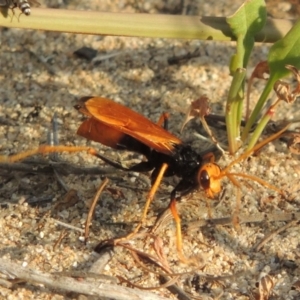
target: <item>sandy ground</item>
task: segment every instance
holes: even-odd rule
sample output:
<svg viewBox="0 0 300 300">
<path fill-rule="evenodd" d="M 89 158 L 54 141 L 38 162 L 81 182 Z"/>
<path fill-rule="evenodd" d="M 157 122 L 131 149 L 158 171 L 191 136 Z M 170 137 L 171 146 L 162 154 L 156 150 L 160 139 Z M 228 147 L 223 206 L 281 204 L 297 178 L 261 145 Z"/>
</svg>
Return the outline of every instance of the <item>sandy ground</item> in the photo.
<svg viewBox="0 0 300 300">
<path fill-rule="evenodd" d="M 199 228 L 197 221 L 209 219 L 204 193 L 200 191 L 189 196 L 179 206 L 185 230 L 183 235 L 185 256 L 193 258 L 193 265 L 179 262 L 175 244 L 175 227 L 171 219 L 153 235 L 138 237 L 130 243 L 131 247 L 155 256 L 165 267 L 159 268 L 149 261 L 138 262 L 127 248 L 116 247 L 111 259 L 96 272 L 112 277 L 83 279 L 100 258 L 92 251 L 99 241 L 129 233 L 141 214 L 150 182 L 147 175 L 117 171 L 83 153 L 69 155 L 61 154 L 57 157 L 36 157 L 30 172 L 0 170 L 1 179 L 0 186 L 0 259 L 47 274 L 74 275 L 78 281 L 102 284 L 119 282 L 125 287 L 133 287 L 126 280 L 141 287 L 156 287 L 162 284 L 161 273 L 179 290 L 173 292 L 165 288 L 143 292 L 142 300 L 151 293 L 168 298 L 192 299 L 299 299 L 300 261 L 299 226 L 297 222 L 299 215 L 299 186 L 300 164 L 297 156 L 290 153 L 284 141 L 277 141 L 264 148 L 260 155 L 235 166 L 236 170 L 258 176 L 285 191 L 286 199 L 275 192 L 255 184 L 243 184 L 239 229 L 233 227 L 231 222 L 223 227 L 213 222 Z M 228 60 L 234 52 L 234 44 L 228 43 L 137 38 L 90 36 L 0 28 L 0 148 L 1 154 L 12 154 L 46 143 L 52 117 L 56 114 L 58 123 L 59 143 L 65 145 L 92 145 L 113 159 L 120 159 L 126 163 L 141 160 L 138 155 L 125 155 L 76 136 L 76 130 L 83 118 L 73 107 L 79 97 L 89 95 L 108 97 L 134 109 L 155 122 L 163 111 L 171 112 L 170 131 L 185 141 L 193 140 L 195 149 L 203 150 L 207 146 L 195 138 L 194 133 L 199 130 L 199 121 L 189 124 L 181 136 L 179 130 L 189 103 L 204 94 L 208 95 L 214 113 L 223 114 L 226 97 L 230 83 Z M 69 5 L 64 5 L 59 1 L 47 1 L 48 6 L 61 8 L 112 11 L 162 13 L 187 13 L 195 15 L 225 16 L 233 13 L 241 1 L 184 1 L 184 7 L 180 6 L 180 1 L 94 1 L 70 1 Z M 90 299 L 85 296 L 25 280 L 11 285 L 5 273 L 0 276 L 0 299 Z M 231 217 L 236 201 L 236 190 L 224 179 L 222 196 L 211 202 L 213 219 Z M 169 196 L 176 179 L 168 179 L 161 186 L 147 218 L 147 224 L 151 229 L 157 216 L 168 204 Z M 83 230 L 91 200 L 105 175 L 111 180 L 101 196 L 91 227 L 88 245 L 83 244 Z M 269 11 L 271 16 L 291 18 L 297 15 L 289 2 L 269 2 Z M 290 107 L 282 106 L 274 119 L 299 119 L 299 102 Z M 84 46 L 98 50 L 98 60 L 90 61 L 74 56 L 73 52 Z M 265 59 L 269 45 L 256 45 L 251 61 L 252 68 L 258 62 Z M 62 161 L 78 168 L 75 175 L 65 165 L 57 170 L 66 185 L 64 189 L 53 172 L 53 163 L 61 165 Z M 269 297 L 257 298 L 258 281 L 272 287 Z M 172 65 L 170 59 L 196 52 L 199 54 L 193 58 L 178 60 Z M 219 163 L 222 168 L 235 158 L 225 156 Z M 163 254 L 160 260 L 154 250 L 154 240 Z M 258 95 L 262 85 L 257 85 L 252 98 Z M 36 168 L 43 165 L 46 171 L 36 174 Z M 66 200 L 65 194 L 72 189 L 76 191 Z M 225 137 L 225 131 L 219 130 L 218 137 Z M 271 239 L 259 245 L 272 232 Z M 69 229 L 62 223 L 74 226 Z M 106 54 L 116 54 L 107 59 Z M 174 279 L 174 273 L 182 273 Z"/>
</svg>

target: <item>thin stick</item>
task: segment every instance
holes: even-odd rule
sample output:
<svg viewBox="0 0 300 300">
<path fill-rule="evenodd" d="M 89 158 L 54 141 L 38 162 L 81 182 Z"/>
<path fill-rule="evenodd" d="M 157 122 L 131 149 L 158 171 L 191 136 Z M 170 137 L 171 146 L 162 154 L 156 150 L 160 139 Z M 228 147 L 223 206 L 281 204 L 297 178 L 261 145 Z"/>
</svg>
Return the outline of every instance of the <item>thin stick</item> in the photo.
<svg viewBox="0 0 300 300">
<path fill-rule="evenodd" d="M 65 237 L 69 235 L 69 234 L 66 230 L 62 230 L 60 235 L 59 237 L 53 246 L 53 250 L 54 252 L 57 247 Z"/>
<path fill-rule="evenodd" d="M 296 225 L 299 221 L 295 220 L 292 220 L 292 221 L 285 225 L 286 226 L 281 227 L 273 232 L 271 233 L 262 240 L 259 244 L 254 247 L 254 251 L 260 251 L 264 245 L 268 242 L 276 235 L 282 232 L 291 227 Z"/>
<path fill-rule="evenodd" d="M 57 116 L 56 112 L 55 112 L 52 118 L 51 123 L 51 127 L 52 128 L 48 129 L 47 136 L 47 143 L 48 145 L 55 146 L 59 144 L 58 131 L 58 127 Z M 52 166 L 53 168 L 54 174 L 58 182 L 65 191 L 67 192 L 70 190 L 57 169 L 56 169 L 54 165 Z M 58 153 L 55 152 L 50 154 L 49 157 L 51 161 L 59 161 L 59 157 Z"/>
<path fill-rule="evenodd" d="M 88 272 L 94 273 L 97 274 L 101 274 L 103 271 L 105 267 L 113 257 L 114 255 L 114 251 L 110 248 L 104 248 L 99 254 L 99 256 L 97 260 L 93 263 Z"/>
<path fill-rule="evenodd" d="M 225 152 L 224 150 L 219 143 L 217 139 L 214 135 L 207 123 L 204 116 L 201 116 L 199 117 L 202 124 L 205 130 L 208 134 L 211 140 L 215 145 L 222 153 L 223 156 Z"/>
<path fill-rule="evenodd" d="M 53 173 L 53 165 L 62 175 L 77 174 L 81 174 L 79 175 L 85 174 L 100 175 L 115 174 L 119 171 L 112 167 L 106 168 L 105 169 L 97 167 L 81 167 L 73 165 L 65 161 L 53 162 L 38 159 L 38 160 L 23 161 L 22 163 L 0 163 L 0 176 L 6 176 L 8 172 L 15 171 L 26 172 L 35 173 L 33 174 L 43 173 L 47 174 L 49 173 Z"/>
<path fill-rule="evenodd" d="M 238 218 L 240 224 L 252 223 L 273 222 L 286 222 L 294 220 L 300 222 L 300 212 L 295 213 L 257 213 L 249 215 L 243 214 L 239 214 Z M 212 227 L 220 225 L 227 226 L 233 224 L 234 217 L 233 215 L 220 218 L 206 219 L 201 219 L 196 221 L 192 221 L 188 223 L 185 231 L 191 233 L 198 230 L 202 227 Z M 151 233 L 156 234 L 160 232 L 173 218 L 173 216 L 169 208 L 166 208 L 162 214 L 156 220 L 155 224 L 151 230 Z M 180 212 L 188 203 L 177 203 Z"/>
<path fill-rule="evenodd" d="M 299 222 L 300 218 L 300 213 L 290 214 L 291 213 L 262 214 L 258 213 L 253 215 L 239 215 L 239 224 L 254 223 L 271 222 L 294 221 Z M 234 216 L 229 216 L 227 217 L 211 219 L 203 219 L 198 221 L 190 222 L 187 227 L 186 231 L 190 233 L 199 230 L 200 227 L 211 227 L 221 225 L 225 226 L 232 225 L 234 220 Z"/>
<path fill-rule="evenodd" d="M 89 212 L 86 219 L 85 228 L 85 236 L 84 234 L 85 244 L 88 241 L 89 229 L 92 217 L 93 217 L 96 205 L 99 199 L 101 194 L 108 183 L 109 182 L 108 178 L 105 178 L 100 185 L 94 197 L 90 207 Z"/>
<path fill-rule="evenodd" d="M 20 265 L 12 262 L 7 259 L 0 258 L 0 273 L 8 274 L 13 277 L 21 279 L 27 282 L 32 282 L 38 284 L 38 286 L 43 285 L 55 289 L 61 289 L 65 291 L 94 296 L 101 298 L 106 298 L 120 300 L 167 300 L 167 298 L 159 296 L 150 292 L 147 292 L 135 289 L 131 289 L 121 286 L 104 282 L 100 282 L 100 280 L 93 282 L 85 281 L 87 280 L 80 281 L 76 279 L 64 276 L 60 276 L 46 273 L 26 267 Z"/>
<path fill-rule="evenodd" d="M 82 233 L 84 233 L 84 230 L 80 228 L 79 228 L 67 223 L 54 219 L 52 219 L 55 224 L 56 222 L 56 224 L 70 229 L 81 232 Z"/>
</svg>

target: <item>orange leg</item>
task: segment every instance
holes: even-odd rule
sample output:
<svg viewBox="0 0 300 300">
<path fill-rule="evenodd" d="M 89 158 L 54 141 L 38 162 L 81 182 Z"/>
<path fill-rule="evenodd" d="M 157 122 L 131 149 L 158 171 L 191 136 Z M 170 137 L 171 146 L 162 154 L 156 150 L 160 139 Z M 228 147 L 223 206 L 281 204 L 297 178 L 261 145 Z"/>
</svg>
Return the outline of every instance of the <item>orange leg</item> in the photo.
<svg viewBox="0 0 300 300">
<path fill-rule="evenodd" d="M 175 199 L 171 199 L 169 206 L 170 209 L 174 218 L 176 225 L 176 246 L 178 253 L 179 258 L 182 262 L 186 263 L 190 263 L 191 261 L 191 259 L 187 259 L 184 254 L 183 251 L 182 233 L 181 228 L 181 220 L 176 208 L 176 199 L 174 198 Z"/>
<path fill-rule="evenodd" d="M 157 123 L 155 123 L 159 126 L 165 125 L 163 127 L 166 129 L 165 126 L 166 123 L 169 118 L 169 113 L 164 113 L 166 112 L 162 113 Z"/>
<path fill-rule="evenodd" d="M 97 157 L 97 151 L 92 148 L 84 146 L 63 146 L 59 145 L 53 146 L 46 145 L 42 145 L 37 148 L 32 150 L 24 151 L 24 152 L 9 156 L 0 156 L 0 163 L 9 163 L 19 161 L 36 154 L 46 154 L 56 152 L 78 152 L 85 151 L 92 155 Z M 161 182 L 165 172 L 168 167 L 168 165 L 164 163 L 161 168 L 155 181 L 151 188 L 151 189 L 148 195 L 141 220 L 133 232 L 123 238 L 117 239 L 113 242 L 116 243 L 122 241 L 127 240 L 136 234 L 139 230 L 143 224 L 146 218 L 148 210 L 150 205 Z"/>
<path fill-rule="evenodd" d="M 160 184 L 163 178 L 164 174 L 168 167 L 168 165 L 164 163 L 161 168 L 155 181 L 151 188 L 150 192 L 148 194 L 142 217 L 139 223 L 132 232 L 125 236 L 114 240 L 113 242 L 116 246 L 119 242 L 123 242 L 128 240 L 138 233 L 139 230 L 142 226 L 145 221 L 151 203 Z"/>
</svg>

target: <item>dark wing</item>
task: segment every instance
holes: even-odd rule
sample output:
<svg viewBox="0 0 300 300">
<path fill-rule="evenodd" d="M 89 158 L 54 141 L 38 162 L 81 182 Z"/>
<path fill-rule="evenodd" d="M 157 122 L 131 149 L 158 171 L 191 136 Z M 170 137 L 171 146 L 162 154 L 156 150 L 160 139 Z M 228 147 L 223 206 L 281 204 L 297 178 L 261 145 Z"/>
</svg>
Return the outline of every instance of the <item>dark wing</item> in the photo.
<svg viewBox="0 0 300 300">
<path fill-rule="evenodd" d="M 182 144 L 181 140 L 164 129 L 136 112 L 124 106 L 106 98 L 94 97 L 85 97 L 80 99 L 79 104 L 74 108 L 89 116 L 91 121 L 85 121 L 78 130 L 78 134 L 111 147 L 115 148 L 119 140 L 123 137 L 122 133 L 130 136 L 138 141 L 159 152 L 169 155 L 173 153 L 175 145 Z M 88 126 L 95 128 L 97 127 L 97 130 L 88 130 Z M 103 132 L 100 137 L 99 133 Z"/>
</svg>

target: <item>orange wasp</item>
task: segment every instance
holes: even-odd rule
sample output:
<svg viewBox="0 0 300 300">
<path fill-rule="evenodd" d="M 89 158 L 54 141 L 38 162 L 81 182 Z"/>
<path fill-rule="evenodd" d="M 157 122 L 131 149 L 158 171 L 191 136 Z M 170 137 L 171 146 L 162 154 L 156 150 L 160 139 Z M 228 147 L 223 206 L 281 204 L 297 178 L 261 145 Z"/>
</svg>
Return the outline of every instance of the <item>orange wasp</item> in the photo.
<svg viewBox="0 0 300 300">
<path fill-rule="evenodd" d="M 127 238 L 138 231 L 146 217 L 150 204 L 163 177 L 173 176 L 177 176 L 182 179 L 173 190 L 170 196 L 170 208 L 177 224 L 178 231 L 177 235 L 179 244 L 177 248 L 181 249 L 181 231 L 180 220 L 176 208 L 176 200 L 200 186 L 211 196 L 220 191 L 220 181 L 210 182 L 210 177 L 209 173 L 220 173 L 220 169 L 218 165 L 214 164 L 203 164 L 204 160 L 203 157 L 193 150 L 190 145 L 185 144 L 178 138 L 170 133 L 159 125 L 154 123 L 143 116 L 124 106 L 105 98 L 89 97 L 83 97 L 79 101 L 75 108 L 88 117 L 79 127 L 77 134 L 86 138 L 100 143 L 118 150 L 126 150 L 136 152 L 142 154 L 146 157 L 147 161 L 143 161 L 129 168 L 125 168 L 119 164 L 97 153 L 92 154 L 109 164 L 117 168 L 125 171 L 144 172 L 152 171 L 151 175 L 152 187 L 148 195 L 141 222 Z"/>
<path fill-rule="evenodd" d="M 97 97 L 82 97 L 74 107 L 88 117 L 79 127 L 77 134 L 86 138 L 118 150 L 127 150 L 143 154 L 147 160 L 127 168 L 97 153 L 95 149 L 88 147 L 51 146 L 43 145 L 38 148 L 8 157 L 0 157 L 0 161 L 16 161 L 37 153 L 64 152 L 62 151 L 73 152 L 85 151 L 101 159 L 112 166 L 125 171 L 144 172 L 152 171 L 151 177 L 152 186 L 147 198 L 141 221 L 134 231 L 125 237 L 114 240 L 114 244 L 128 239 L 138 232 L 144 221 L 151 203 L 163 177 L 178 175 L 180 180 L 171 193 L 169 207 L 176 223 L 177 239 L 177 248 L 181 259 L 185 260 L 182 250 L 181 221 L 176 208 L 176 201 L 186 194 L 200 187 L 204 190 L 207 196 L 211 198 L 221 191 L 220 178 L 227 176 L 237 187 L 241 186 L 234 177 L 239 176 L 256 181 L 280 193 L 279 189 L 254 176 L 237 173 L 228 173 L 229 168 L 252 153 L 280 135 L 286 128 L 260 143 L 256 147 L 242 155 L 223 170 L 212 160 L 214 156 L 210 155 L 210 161 L 206 162 L 204 157 L 192 149 L 190 145 L 184 143 L 165 129 L 132 110 L 109 99 Z M 95 249 L 101 249 L 101 243 Z"/>
</svg>

